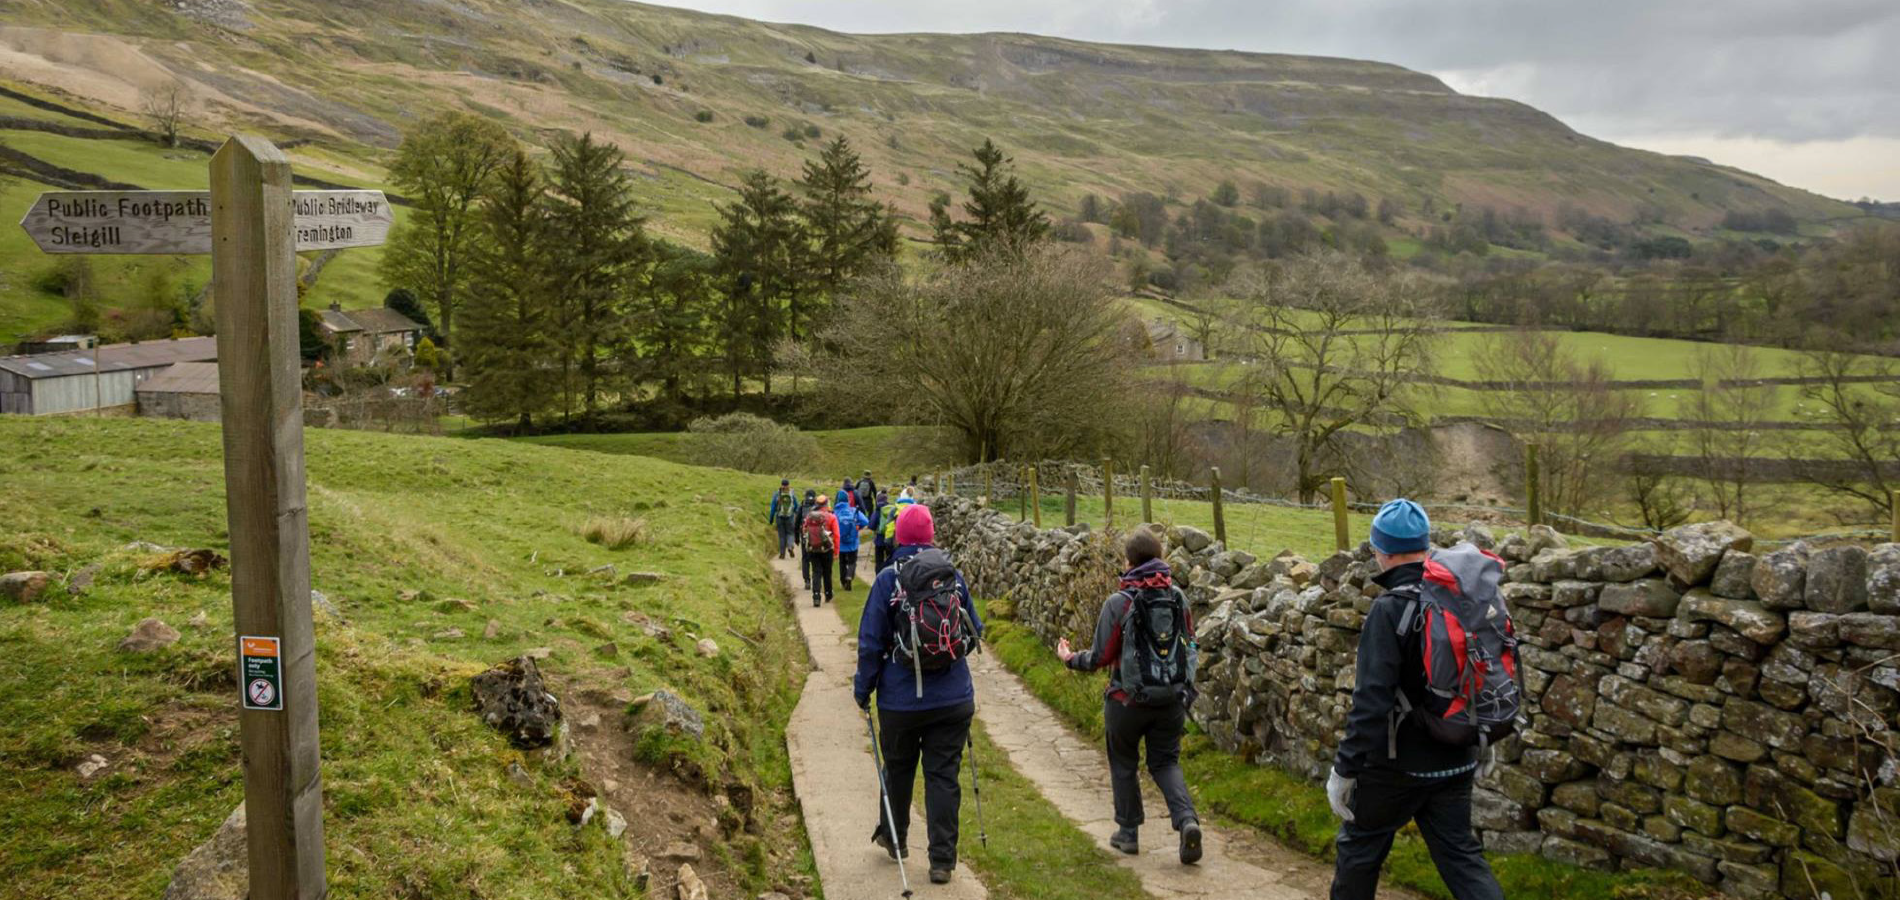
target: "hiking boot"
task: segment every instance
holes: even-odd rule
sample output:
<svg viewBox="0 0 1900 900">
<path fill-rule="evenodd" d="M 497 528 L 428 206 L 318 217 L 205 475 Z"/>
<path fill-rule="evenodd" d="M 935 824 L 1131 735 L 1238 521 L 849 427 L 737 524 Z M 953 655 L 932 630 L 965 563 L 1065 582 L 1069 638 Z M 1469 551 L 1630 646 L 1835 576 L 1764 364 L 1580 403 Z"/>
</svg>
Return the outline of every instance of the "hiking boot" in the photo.
<svg viewBox="0 0 1900 900">
<path fill-rule="evenodd" d="M 1187 865 L 1195 864 L 1202 858 L 1203 852 L 1201 828 L 1196 820 L 1189 820 L 1183 826 L 1180 832 L 1179 857 L 1182 864 Z"/>
<path fill-rule="evenodd" d="M 822 605 L 822 601 L 820 596 L 814 593 L 813 598 L 813 606 L 818 607 Z"/>
<path fill-rule="evenodd" d="M 938 868 L 933 866 L 929 872 L 929 880 L 932 884 L 941 885 L 947 885 L 952 881 L 953 873 L 953 869 L 949 868 Z"/>
<path fill-rule="evenodd" d="M 1138 832 L 1136 828 L 1125 827 L 1120 829 L 1111 836 L 1110 841 L 1111 846 L 1125 854 L 1134 855 L 1139 853 Z"/>
<path fill-rule="evenodd" d="M 880 830 L 873 834 L 873 843 L 884 850 L 892 861 L 899 860 L 900 854 L 907 858 L 908 856 L 907 848 L 901 851 L 890 839 L 884 831 Z"/>
</svg>

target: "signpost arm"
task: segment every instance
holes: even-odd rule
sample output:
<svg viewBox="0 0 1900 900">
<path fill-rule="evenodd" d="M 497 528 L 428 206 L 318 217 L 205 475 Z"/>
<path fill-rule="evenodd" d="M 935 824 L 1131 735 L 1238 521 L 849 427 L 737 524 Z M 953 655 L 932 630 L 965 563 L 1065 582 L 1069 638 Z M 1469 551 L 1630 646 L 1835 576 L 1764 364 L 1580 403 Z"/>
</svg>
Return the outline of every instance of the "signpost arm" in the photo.
<svg viewBox="0 0 1900 900">
<path fill-rule="evenodd" d="M 211 161 L 213 269 L 235 624 L 238 635 L 281 637 L 281 710 L 242 708 L 240 718 L 247 818 L 250 899 L 259 900 L 321 900 L 327 892 L 324 867 L 316 689 L 303 445 L 291 168 L 287 157 L 267 140 L 243 137 L 228 140 Z"/>
</svg>

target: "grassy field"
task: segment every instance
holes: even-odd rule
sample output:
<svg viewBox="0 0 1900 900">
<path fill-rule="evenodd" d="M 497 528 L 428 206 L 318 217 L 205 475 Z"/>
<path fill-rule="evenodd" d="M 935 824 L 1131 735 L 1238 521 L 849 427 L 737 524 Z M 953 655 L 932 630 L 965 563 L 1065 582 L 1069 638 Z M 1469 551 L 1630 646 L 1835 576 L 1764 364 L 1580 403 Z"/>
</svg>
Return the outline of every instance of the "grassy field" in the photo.
<svg viewBox="0 0 1900 900">
<path fill-rule="evenodd" d="M 818 441 L 818 455 L 795 472 L 787 473 L 800 488 L 826 486 L 834 491 L 847 475 L 855 480 L 868 468 L 882 487 L 906 484 L 912 474 L 927 474 L 928 470 L 915 467 L 899 441 L 905 429 L 897 426 L 871 427 L 810 432 Z M 517 439 L 525 443 L 619 455 L 640 455 L 686 464 L 693 463 L 689 434 L 677 432 L 653 432 L 645 433 L 547 435 Z"/>
<path fill-rule="evenodd" d="M 313 581 L 339 615 L 319 615 L 317 637 L 331 897 L 634 896 L 618 847 L 600 828 L 574 829 L 563 816 L 572 764 L 545 770 L 532 763 L 520 785 L 506 771 L 523 756 L 469 712 L 469 676 L 535 646 L 551 649 L 542 667 L 556 687 L 589 685 L 636 694 L 665 686 L 707 713 L 707 742 L 678 752 L 757 789 L 763 834 L 738 834 L 716 857 L 750 896 L 810 867 L 803 860 L 781 731 L 799 692 L 806 655 L 766 564 L 767 536 L 749 520 L 768 478 L 514 444 L 314 430 L 307 433 Z M 152 555 L 129 542 L 222 549 L 227 545 L 217 426 L 146 420 L 56 420 L 0 418 L 0 442 L 12 450 L 0 465 L 0 572 L 31 568 L 62 574 L 99 564 L 98 581 L 83 594 L 0 608 L 0 682 L 22 688 L 0 695 L 0 816 L 10 827 L 0 851 L 0 898 L 157 896 L 178 859 L 212 832 L 241 797 L 230 652 L 229 574 L 197 579 L 143 570 Z M 117 641 L 143 617 L 157 616 L 184 632 L 177 644 L 146 656 L 115 652 Z M 642 520 L 647 539 L 616 551 L 585 540 L 583 526 L 593 517 Z M 648 587 L 623 587 L 586 573 L 606 564 L 665 576 Z M 622 617 L 634 611 L 671 626 L 672 637 L 656 640 Z M 94 752 L 111 761 L 104 775 L 82 780 L 73 765 Z M 694 654 L 694 634 L 716 637 L 726 652 L 712 660 Z M 728 638 L 727 627 L 753 636 L 756 646 Z"/>
<path fill-rule="evenodd" d="M 1201 806 L 1235 823 L 1260 830 L 1292 848 L 1323 859 L 1331 860 L 1337 825 L 1320 784 L 1310 784 L 1276 768 L 1250 764 L 1213 746 L 1203 734 L 1191 726 L 1181 759 L 1192 790 Z M 1490 857 L 1506 897 L 1545 900 L 1635 900 L 1648 897 L 1679 898 L 1703 896 L 1707 891 L 1685 876 L 1648 871 L 1613 874 L 1587 870 L 1531 856 Z M 1033 693 L 1052 706 L 1083 734 L 1097 738 L 1102 735 L 1102 676 L 1068 671 L 1033 633 L 1010 622 L 991 621 L 988 643 L 1001 661 L 1021 677 Z M 1416 829 L 1408 828 L 1400 834 L 1385 867 L 1385 882 L 1411 888 L 1432 898 L 1450 898 Z"/>
</svg>

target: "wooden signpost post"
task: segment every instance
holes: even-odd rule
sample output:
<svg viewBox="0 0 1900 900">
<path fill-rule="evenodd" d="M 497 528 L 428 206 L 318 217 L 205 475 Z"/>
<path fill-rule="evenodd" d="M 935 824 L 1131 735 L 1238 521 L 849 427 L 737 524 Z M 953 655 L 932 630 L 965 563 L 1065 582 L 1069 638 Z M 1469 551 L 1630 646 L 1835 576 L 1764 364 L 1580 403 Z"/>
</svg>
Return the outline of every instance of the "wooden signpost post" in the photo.
<svg viewBox="0 0 1900 900">
<path fill-rule="evenodd" d="M 237 660 L 251 900 L 321 900 L 326 892 L 302 419 L 296 252 L 380 245 L 394 219 L 381 191 L 293 191 L 289 159 L 267 140 L 237 136 L 227 141 L 210 162 L 210 191 L 56 192 L 42 194 L 20 223 L 48 253 L 212 255 Z"/>
</svg>

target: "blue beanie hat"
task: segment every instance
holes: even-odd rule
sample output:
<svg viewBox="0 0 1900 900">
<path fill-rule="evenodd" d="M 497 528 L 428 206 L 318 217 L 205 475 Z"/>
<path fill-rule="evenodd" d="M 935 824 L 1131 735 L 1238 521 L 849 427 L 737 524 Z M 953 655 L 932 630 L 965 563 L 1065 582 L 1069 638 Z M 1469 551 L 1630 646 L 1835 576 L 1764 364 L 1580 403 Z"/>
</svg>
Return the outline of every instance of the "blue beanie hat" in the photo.
<svg viewBox="0 0 1900 900">
<path fill-rule="evenodd" d="M 1430 520 L 1424 509 L 1412 500 L 1400 498 L 1390 501 L 1379 509 L 1372 520 L 1370 542 L 1375 550 L 1388 555 L 1396 555 L 1426 551 L 1430 546 Z"/>
</svg>

